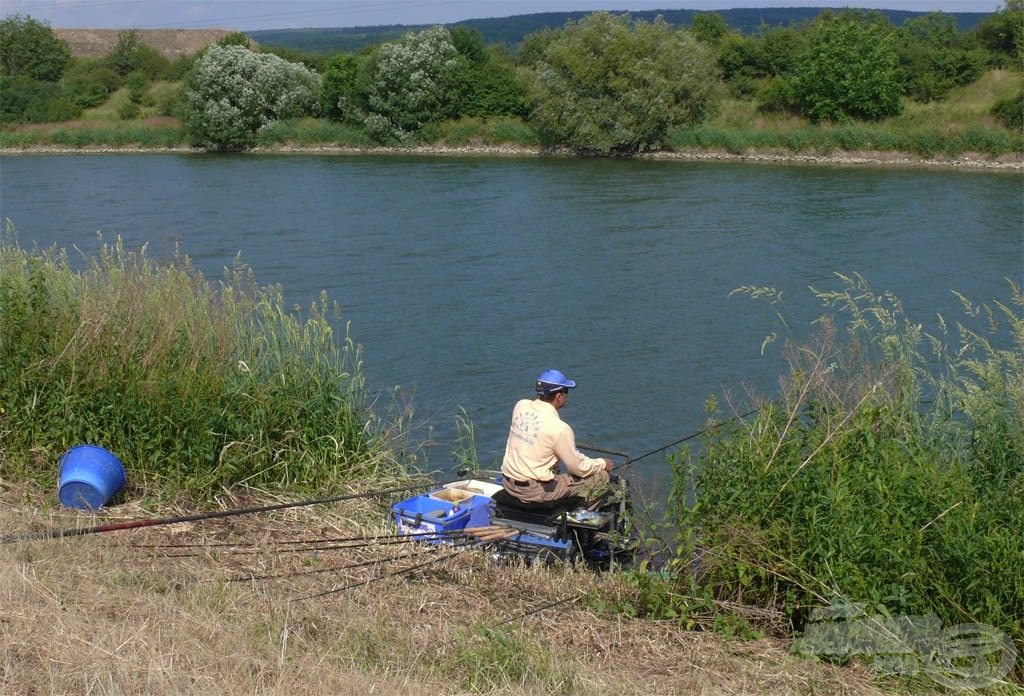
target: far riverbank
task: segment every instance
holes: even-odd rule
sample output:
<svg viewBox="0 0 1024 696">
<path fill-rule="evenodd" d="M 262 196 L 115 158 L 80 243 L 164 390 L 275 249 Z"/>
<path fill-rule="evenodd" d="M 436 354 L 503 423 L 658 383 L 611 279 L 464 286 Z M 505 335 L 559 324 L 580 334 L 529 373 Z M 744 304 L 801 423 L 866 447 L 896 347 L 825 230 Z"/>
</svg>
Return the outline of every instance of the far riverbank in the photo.
<svg viewBox="0 0 1024 696">
<path fill-rule="evenodd" d="M 1024 171 L 1024 152 L 993 157 L 980 153 L 966 153 L 956 156 L 939 156 L 928 158 L 910 153 L 881 151 L 835 151 L 825 154 L 762 150 L 740 153 L 716 149 L 694 149 L 678 151 L 660 151 L 629 156 L 638 159 L 725 162 L 732 161 L 739 162 L 855 166 L 872 166 L 974 170 L 1003 170 Z M 302 154 L 306 155 L 417 154 L 438 156 L 583 157 L 569 149 L 551 149 L 513 145 L 478 145 L 448 146 L 441 144 L 412 147 L 361 147 L 326 145 L 306 146 L 285 145 L 255 148 L 239 154 Z M 68 147 L 39 145 L 25 148 L 0 148 L 0 156 L 61 154 L 79 154 L 86 155 L 135 153 L 158 154 L 204 153 L 204 149 L 185 147 L 96 146 Z"/>
</svg>

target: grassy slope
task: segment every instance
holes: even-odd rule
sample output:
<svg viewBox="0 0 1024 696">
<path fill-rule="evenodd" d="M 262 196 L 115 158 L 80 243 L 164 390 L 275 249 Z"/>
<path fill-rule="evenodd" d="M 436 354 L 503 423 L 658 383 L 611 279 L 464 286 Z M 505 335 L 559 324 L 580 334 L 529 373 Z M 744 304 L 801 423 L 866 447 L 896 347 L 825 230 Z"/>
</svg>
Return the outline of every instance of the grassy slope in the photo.
<svg viewBox="0 0 1024 696">
<path fill-rule="evenodd" d="M 311 572 L 410 552 L 408 547 L 294 553 L 290 542 L 379 530 L 387 512 L 361 502 L 329 510 L 300 508 L 283 513 L 0 546 L 0 693 L 185 694 L 383 693 L 654 694 L 687 693 L 870 694 L 883 693 L 863 666 L 836 667 L 791 656 L 785 640 L 730 640 L 709 632 L 686 631 L 670 623 L 597 616 L 583 601 L 524 617 L 542 604 L 600 589 L 614 592 L 614 579 L 574 571 L 496 568 L 482 554 L 464 553 L 404 576 L 381 580 L 315 599 L 299 598 L 375 577 L 436 557 L 436 552 L 391 564 L 325 572 Z M 54 507 L 53 496 L 0 484 L 0 530 L 50 529 L 97 524 L 97 518 Z M 175 510 L 151 511 L 128 501 L 106 512 L 116 520 L 182 513 Z M 289 574 L 275 579 L 232 582 L 232 578 Z M 234 499 L 223 502 L 231 509 L 254 502 Z"/>
</svg>

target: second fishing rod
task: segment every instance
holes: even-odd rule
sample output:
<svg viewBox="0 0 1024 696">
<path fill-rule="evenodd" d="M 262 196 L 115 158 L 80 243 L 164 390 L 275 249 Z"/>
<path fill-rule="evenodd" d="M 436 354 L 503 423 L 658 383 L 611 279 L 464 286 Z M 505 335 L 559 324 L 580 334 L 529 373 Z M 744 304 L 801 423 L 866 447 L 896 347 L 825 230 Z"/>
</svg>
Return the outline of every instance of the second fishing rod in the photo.
<svg viewBox="0 0 1024 696">
<path fill-rule="evenodd" d="M 581 443 L 577 443 L 578 448 L 599 453 L 624 457 L 625 461 L 621 464 L 615 466 L 613 471 L 619 471 L 628 467 L 636 462 L 664 451 L 719 429 L 729 424 L 759 412 L 760 409 L 755 408 L 748 411 L 707 427 L 664 445 L 658 447 L 635 457 L 624 452 Z"/>
</svg>

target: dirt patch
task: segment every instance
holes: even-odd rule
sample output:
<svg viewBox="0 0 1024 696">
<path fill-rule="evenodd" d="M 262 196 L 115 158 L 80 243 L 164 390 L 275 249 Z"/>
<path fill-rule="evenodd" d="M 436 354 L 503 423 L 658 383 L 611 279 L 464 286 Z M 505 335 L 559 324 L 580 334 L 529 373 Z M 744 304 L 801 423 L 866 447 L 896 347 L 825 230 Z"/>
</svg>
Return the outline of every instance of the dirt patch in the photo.
<svg viewBox="0 0 1024 696">
<path fill-rule="evenodd" d="M 167 58 L 173 60 L 183 55 L 194 54 L 234 31 L 222 29 L 182 30 L 176 29 L 141 29 L 136 31 L 141 42 L 154 48 Z M 117 43 L 121 30 L 87 29 L 54 29 L 54 34 L 67 41 L 73 57 L 95 57 L 107 54 Z"/>
</svg>

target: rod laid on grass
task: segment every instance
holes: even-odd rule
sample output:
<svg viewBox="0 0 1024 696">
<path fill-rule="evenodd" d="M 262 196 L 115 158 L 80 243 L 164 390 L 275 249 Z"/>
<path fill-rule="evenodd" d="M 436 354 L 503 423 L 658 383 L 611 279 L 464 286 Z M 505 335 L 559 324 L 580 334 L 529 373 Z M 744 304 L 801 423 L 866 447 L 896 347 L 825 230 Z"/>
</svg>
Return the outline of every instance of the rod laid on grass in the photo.
<svg viewBox="0 0 1024 696">
<path fill-rule="evenodd" d="M 387 489 L 292 502 L 267 505 L 162 518 L 151 518 L 111 523 L 89 527 L 62 529 L 11 535 L 0 537 L 0 543 L 10 543 L 24 541 L 61 538 L 156 526 L 224 518 L 241 515 L 282 510 L 299 507 L 338 502 L 360 498 L 371 497 L 432 487 L 437 484 L 426 483 Z"/>
<path fill-rule="evenodd" d="M 288 601 L 293 602 L 297 602 L 311 599 L 315 599 L 342 592 L 375 582 L 412 573 L 413 571 L 453 558 L 461 552 L 459 551 L 454 551 L 422 563 L 390 573 L 383 575 L 375 576 L 367 579 L 313 594 L 293 598 Z"/>
</svg>

